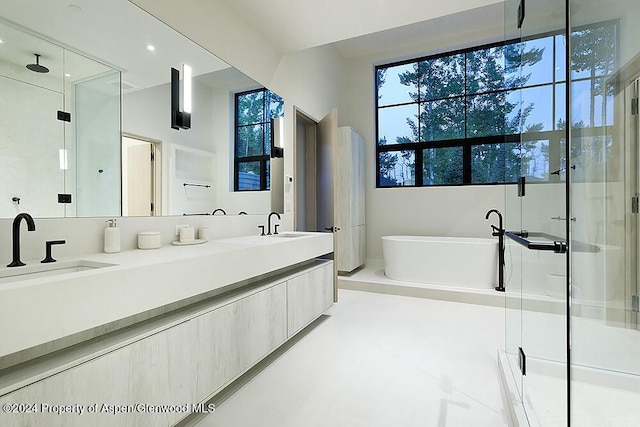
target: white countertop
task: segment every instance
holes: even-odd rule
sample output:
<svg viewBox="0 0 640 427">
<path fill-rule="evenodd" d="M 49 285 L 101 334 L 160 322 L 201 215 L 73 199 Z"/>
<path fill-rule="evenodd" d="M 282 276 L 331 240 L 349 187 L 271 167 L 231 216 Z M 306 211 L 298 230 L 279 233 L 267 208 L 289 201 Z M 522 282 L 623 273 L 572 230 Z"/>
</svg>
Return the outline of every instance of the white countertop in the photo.
<svg viewBox="0 0 640 427">
<path fill-rule="evenodd" d="M 295 233 L 305 235 L 293 238 L 266 236 L 247 236 L 215 240 L 192 246 L 166 246 L 153 250 L 134 250 L 113 254 L 93 254 L 77 258 L 82 260 L 114 264 L 114 266 L 0 284 L 0 357 L 94 328 L 255 277 L 333 252 L 333 238 L 331 233 Z M 58 259 L 62 263 L 71 259 Z"/>
</svg>

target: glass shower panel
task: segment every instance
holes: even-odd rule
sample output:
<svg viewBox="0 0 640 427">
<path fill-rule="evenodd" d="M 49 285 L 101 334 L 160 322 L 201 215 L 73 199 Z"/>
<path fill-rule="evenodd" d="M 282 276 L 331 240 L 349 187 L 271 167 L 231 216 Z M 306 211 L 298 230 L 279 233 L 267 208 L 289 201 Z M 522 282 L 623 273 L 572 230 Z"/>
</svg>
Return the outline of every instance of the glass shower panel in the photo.
<svg viewBox="0 0 640 427">
<path fill-rule="evenodd" d="M 0 144 L 0 177 L 3 183 L 0 198 L 0 217 L 13 217 L 20 212 L 28 212 L 35 217 L 64 217 L 64 210 L 57 202 L 57 195 L 63 188 L 64 173 L 59 164 L 59 150 L 63 147 L 64 124 L 57 119 L 57 111 L 63 109 L 63 88 L 61 82 L 63 70 L 63 49 L 5 23 L 0 23 L 3 42 L 0 51 Z"/>
<path fill-rule="evenodd" d="M 522 402 L 522 381 L 523 377 L 519 367 L 519 349 L 522 345 L 521 315 L 522 311 L 521 302 L 521 247 L 509 239 L 505 239 L 505 271 L 504 275 L 505 285 L 505 337 L 506 375 L 512 375 L 517 389 L 518 399 Z M 520 201 L 513 186 L 505 185 L 505 194 L 504 230 L 521 230 L 520 215 Z M 505 41 L 519 41 L 521 37 L 521 32 L 517 24 L 517 19 L 519 0 L 504 0 L 504 17 Z M 509 79 L 518 78 L 522 72 L 517 59 L 515 64 L 505 60 L 505 74 Z M 507 97 L 507 102 L 520 102 L 521 91 L 517 90 L 510 93 Z"/>
<path fill-rule="evenodd" d="M 636 23 L 640 12 L 640 3 L 636 0 L 603 0 L 599 2 L 571 0 L 571 43 L 572 47 L 570 108 L 572 113 L 570 146 L 571 212 L 571 238 L 570 247 L 572 287 L 571 334 L 572 355 L 571 372 L 571 417 L 573 425 L 640 425 L 640 362 L 640 334 L 637 329 L 638 261 L 638 143 L 638 79 L 640 75 L 640 26 Z"/>
<path fill-rule="evenodd" d="M 550 2 L 527 2 L 524 21 L 518 35 L 513 27 L 517 21 L 519 2 L 506 2 L 506 32 L 520 41 L 516 63 L 510 65 L 509 73 L 517 73 L 518 87 L 509 95 L 507 109 L 519 113 L 520 184 L 506 187 L 506 228 L 508 237 L 505 256 L 507 273 L 506 306 L 506 351 L 511 371 L 516 381 L 529 425 L 568 425 L 567 301 L 566 246 L 567 237 L 566 188 L 561 162 L 562 143 L 566 138 L 566 126 L 555 118 L 566 118 L 553 108 L 559 104 L 556 95 L 563 92 L 556 89 L 564 80 L 556 71 L 563 67 L 564 55 L 557 55 L 557 36 L 563 34 L 565 2 L 560 0 Z"/>
<path fill-rule="evenodd" d="M 65 146 L 69 160 L 69 168 L 66 175 L 65 189 L 74 196 L 74 203 L 70 204 L 66 215 L 82 217 L 103 216 L 121 216 L 121 72 L 75 52 L 65 51 L 66 101 L 67 108 L 74 113 L 74 120 L 66 126 L 66 142 Z"/>
<path fill-rule="evenodd" d="M 522 346 L 522 282 L 521 278 L 522 264 L 522 246 L 507 237 L 505 241 L 505 351 L 509 370 L 515 381 L 519 400 L 522 401 L 523 395 L 522 388 L 523 376 L 519 366 L 519 350 Z M 504 229 L 509 230 L 521 230 L 521 210 L 520 201 L 517 195 L 515 186 L 505 186 L 505 204 Z"/>
<path fill-rule="evenodd" d="M 62 109 L 63 94 L 0 76 L 0 91 L 3 95 L 0 104 L 0 169 L 3 175 L 2 195 L 0 203 L 1 217 L 13 217 L 20 212 L 27 212 L 36 217 L 64 217 L 64 210 L 57 202 L 57 195 L 63 187 L 64 173 L 59 166 L 59 151 L 63 146 L 64 125 L 56 119 L 56 111 Z"/>
</svg>

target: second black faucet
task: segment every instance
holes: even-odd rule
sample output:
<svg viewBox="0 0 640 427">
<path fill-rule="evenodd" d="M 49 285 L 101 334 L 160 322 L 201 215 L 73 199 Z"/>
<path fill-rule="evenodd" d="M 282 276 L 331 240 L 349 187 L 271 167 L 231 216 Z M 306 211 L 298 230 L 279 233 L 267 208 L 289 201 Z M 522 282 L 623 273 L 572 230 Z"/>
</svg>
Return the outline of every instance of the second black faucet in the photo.
<svg viewBox="0 0 640 427">
<path fill-rule="evenodd" d="M 268 230 L 267 235 L 272 235 L 271 230 L 271 219 L 273 215 L 276 215 L 279 221 L 280 219 L 281 221 L 281 217 L 279 213 L 275 212 L 271 212 L 268 217 Z M 278 233 L 277 226 L 278 228 L 279 224 L 274 224 L 274 233 L 272 233 L 277 235 Z"/>
</svg>

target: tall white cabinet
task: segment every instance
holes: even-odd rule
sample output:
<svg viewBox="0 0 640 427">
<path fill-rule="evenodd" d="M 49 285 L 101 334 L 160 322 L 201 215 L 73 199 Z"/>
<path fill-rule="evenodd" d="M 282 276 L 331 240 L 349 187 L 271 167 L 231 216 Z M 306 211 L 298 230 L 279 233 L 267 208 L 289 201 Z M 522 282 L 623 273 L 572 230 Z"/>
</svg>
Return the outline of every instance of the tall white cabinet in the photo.
<svg viewBox="0 0 640 427">
<path fill-rule="evenodd" d="M 365 139 L 350 126 L 338 127 L 338 137 L 335 152 L 336 202 L 336 225 L 339 229 L 337 243 L 337 270 L 341 272 L 351 272 L 365 263 Z"/>
</svg>

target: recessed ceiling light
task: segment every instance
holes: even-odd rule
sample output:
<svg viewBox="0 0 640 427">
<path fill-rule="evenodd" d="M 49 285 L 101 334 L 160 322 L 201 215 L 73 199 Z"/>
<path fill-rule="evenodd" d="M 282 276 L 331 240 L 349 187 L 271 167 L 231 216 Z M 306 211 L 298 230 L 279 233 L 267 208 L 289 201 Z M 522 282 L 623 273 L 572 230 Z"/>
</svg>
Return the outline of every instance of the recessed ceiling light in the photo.
<svg viewBox="0 0 640 427">
<path fill-rule="evenodd" d="M 4 42 L 2 41 L 4 40 L 0 39 L 0 44 Z"/>
<path fill-rule="evenodd" d="M 75 4 L 69 4 L 69 9 L 74 12 L 80 12 L 82 11 L 81 7 Z"/>
<path fill-rule="evenodd" d="M 67 73 L 65 73 L 64 76 L 67 77 L 71 77 L 71 74 Z"/>
<path fill-rule="evenodd" d="M 154 46 L 150 44 L 148 46 L 147 44 L 147 49 L 152 52 L 155 51 L 155 46 Z"/>
</svg>

